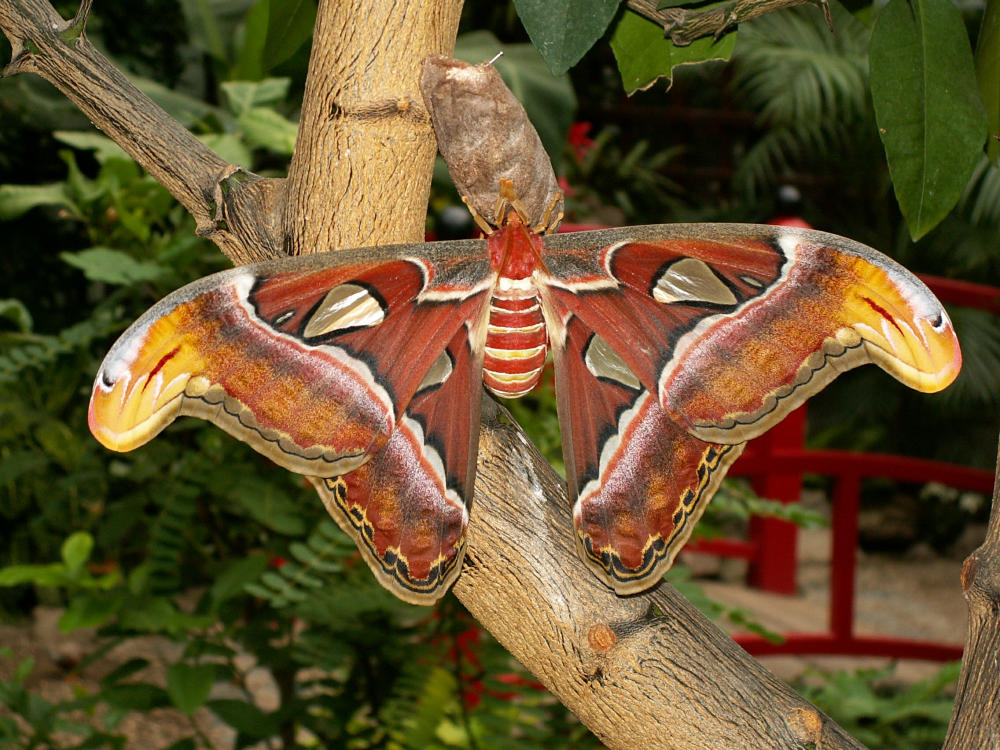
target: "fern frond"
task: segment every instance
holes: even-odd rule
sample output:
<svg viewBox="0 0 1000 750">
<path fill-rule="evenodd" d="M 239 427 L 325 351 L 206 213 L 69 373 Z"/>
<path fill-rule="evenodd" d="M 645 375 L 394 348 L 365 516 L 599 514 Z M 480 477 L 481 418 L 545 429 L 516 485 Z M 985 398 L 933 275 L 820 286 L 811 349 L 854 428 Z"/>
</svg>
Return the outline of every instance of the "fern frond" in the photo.
<svg viewBox="0 0 1000 750">
<path fill-rule="evenodd" d="M 741 27 L 739 47 L 734 55 L 732 90 L 751 109 L 757 112 L 765 134 L 746 153 L 734 177 L 734 186 L 752 199 L 769 187 L 814 163 L 831 161 L 833 155 L 846 155 L 864 148 L 867 142 L 876 140 L 869 100 L 867 60 L 868 29 L 836 3 L 831 3 L 837 33 L 830 33 L 816 9 L 799 9 L 765 16 Z"/>
<path fill-rule="evenodd" d="M 991 160 L 984 154 L 980 159 L 958 204 L 958 209 L 967 216 L 972 223 L 978 225 L 1000 226 L 1000 167 Z"/>
<path fill-rule="evenodd" d="M 459 687 L 453 674 L 442 667 L 415 660 L 408 663 L 403 674 L 396 680 L 392 696 L 382 707 L 379 718 L 390 739 L 389 747 L 401 750 L 420 750 L 440 746 L 437 736 L 442 724 L 453 723 L 452 718 L 458 713 Z"/>
<path fill-rule="evenodd" d="M 268 601 L 275 609 L 306 602 L 314 592 L 329 585 L 336 587 L 336 578 L 344 570 L 343 559 L 356 553 L 355 547 L 332 521 L 323 519 L 304 543 L 294 541 L 289 547 L 289 555 L 293 558 L 274 570 L 265 571 L 256 583 L 249 584 L 245 589 L 250 593 Z"/>
<path fill-rule="evenodd" d="M 827 118 L 841 122 L 856 119 L 867 109 L 868 72 L 867 65 L 868 29 L 834 1 L 831 5 L 837 30 L 831 34 L 820 14 L 813 9 L 802 9 L 768 15 L 741 26 L 739 45 L 734 56 L 733 88 L 770 124 L 785 124 Z"/>
<path fill-rule="evenodd" d="M 178 590 L 182 587 L 181 571 L 182 557 L 188 542 L 185 534 L 189 528 L 197 506 L 194 492 L 185 490 L 182 486 L 174 485 L 177 489 L 166 498 L 159 514 L 151 530 L 148 549 L 149 575 L 150 586 L 153 593 L 170 593 Z"/>
</svg>

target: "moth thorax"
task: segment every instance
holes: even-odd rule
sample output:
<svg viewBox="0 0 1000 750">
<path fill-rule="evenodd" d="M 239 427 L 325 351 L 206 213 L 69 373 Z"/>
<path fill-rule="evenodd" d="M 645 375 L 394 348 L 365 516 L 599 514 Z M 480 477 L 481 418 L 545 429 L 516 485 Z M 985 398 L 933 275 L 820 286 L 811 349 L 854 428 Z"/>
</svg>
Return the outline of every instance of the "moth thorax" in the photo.
<svg viewBox="0 0 1000 750">
<path fill-rule="evenodd" d="M 530 392 L 539 381 L 546 357 L 547 345 L 547 335 L 539 297 L 534 289 L 520 289 L 498 290 L 492 296 L 484 360 L 484 384 L 496 395 L 507 398 L 515 398 Z"/>
</svg>

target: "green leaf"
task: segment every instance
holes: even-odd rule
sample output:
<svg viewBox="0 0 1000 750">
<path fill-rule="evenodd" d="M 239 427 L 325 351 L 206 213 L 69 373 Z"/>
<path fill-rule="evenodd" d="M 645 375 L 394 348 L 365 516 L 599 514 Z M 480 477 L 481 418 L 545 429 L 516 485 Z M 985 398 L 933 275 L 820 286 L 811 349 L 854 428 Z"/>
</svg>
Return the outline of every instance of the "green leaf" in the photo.
<svg viewBox="0 0 1000 750">
<path fill-rule="evenodd" d="M 256 107 L 262 107 L 280 102 L 287 96 L 290 85 L 290 78 L 267 78 L 260 81 L 232 81 L 223 83 L 221 87 L 226 96 L 229 110 L 236 116 L 246 114 Z"/>
<path fill-rule="evenodd" d="M 227 699 L 208 701 L 207 707 L 219 716 L 221 720 L 242 734 L 254 739 L 262 739 L 274 735 L 277 731 L 277 724 L 272 718 L 255 705 L 246 701 Z"/>
<path fill-rule="evenodd" d="M 684 47 L 677 46 L 664 36 L 662 27 L 632 11 L 626 11 L 621 16 L 611 35 L 610 43 L 618 65 L 624 88 L 629 95 L 638 90 L 648 89 L 661 77 L 666 79 L 668 88 L 672 81 L 673 69 L 680 65 L 695 64 L 711 60 L 728 60 L 735 46 L 736 32 L 729 32 L 716 41 L 708 37 L 698 39 Z"/>
<path fill-rule="evenodd" d="M 300 507 L 277 485 L 251 477 L 245 481 L 228 479 L 230 486 L 227 495 L 246 509 L 253 518 L 265 526 L 279 533 L 291 535 L 299 535 L 307 531 Z"/>
<path fill-rule="evenodd" d="M 15 684 L 22 685 L 30 674 L 33 672 L 35 665 L 35 661 L 32 656 L 28 656 L 19 663 L 15 670 L 12 680 Z"/>
<path fill-rule="evenodd" d="M 130 156 L 110 138 L 95 132 L 77 131 L 56 131 L 52 134 L 56 139 L 76 149 L 81 150 L 93 151 L 95 159 L 102 164 L 113 158 L 131 160 Z"/>
<path fill-rule="evenodd" d="M 513 0 L 516 10 L 532 42 L 541 54 L 551 71 L 557 75 L 563 74 L 578 61 L 606 31 L 620 4 L 620 0 Z"/>
<path fill-rule="evenodd" d="M 995 163 L 1000 155 L 1000 0 L 987 0 L 986 6 L 980 28 L 975 56 L 975 69 L 980 93 L 987 113 L 989 138 L 987 144 L 987 154 Z"/>
<path fill-rule="evenodd" d="M 216 15 L 210 0 L 180 0 L 180 4 L 186 20 L 185 28 L 187 29 L 192 44 L 201 51 L 220 61 L 226 60 L 226 51 L 224 41 L 216 20 Z"/>
<path fill-rule="evenodd" d="M 237 80 L 255 81 L 263 76 L 263 58 L 271 8 L 270 0 L 260 0 L 251 9 L 245 18 L 242 42 L 235 64 L 228 77 Z"/>
<path fill-rule="evenodd" d="M 870 45 L 870 80 L 876 119 L 886 153 L 895 193 L 913 240 L 922 237 L 945 217 L 959 199 L 979 159 L 987 128 L 986 113 L 977 89 L 972 56 L 960 11 L 950 0 L 889 0 L 876 22 Z"/>
<path fill-rule="evenodd" d="M 102 677 L 99 682 L 102 688 L 106 688 L 117 683 L 126 678 L 148 667 L 150 663 L 148 659 L 136 657 L 130 659 Z"/>
<path fill-rule="evenodd" d="M 577 106 L 572 86 L 568 76 L 553 76 L 536 49 L 528 44 L 503 45 L 490 31 L 478 31 L 460 36 L 456 41 L 454 57 L 477 64 L 494 56 L 498 50 L 503 49 L 504 54 L 493 63 L 507 85 L 524 106 L 551 159 L 557 162 L 565 146 L 567 133 Z"/>
<path fill-rule="evenodd" d="M 170 665 L 167 671 L 167 692 L 173 705 L 183 713 L 189 715 L 205 703 L 215 680 L 215 667 L 207 664 L 190 664 L 179 662 Z"/>
<path fill-rule="evenodd" d="M 50 564 L 35 564 L 13 565 L 0 569 L 0 587 L 15 586 L 30 583 L 43 587 L 56 587 L 64 585 L 69 582 L 64 566 L 60 563 L 52 563 Z"/>
<path fill-rule="evenodd" d="M 60 632 L 67 633 L 83 628 L 91 628 L 100 626 L 117 613 L 123 601 L 120 592 L 87 591 L 73 597 L 66 609 L 60 617 L 58 624 Z"/>
<path fill-rule="evenodd" d="M 42 206 L 65 206 L 69 208 L 74 208 L 68 196 L 64 183 L 52 183 L 41 185 L 0 185 L 0 220 L 8 220 L 16 218 L 34 208 Z"/>
<path fill-rule="evenodd" d="M 75 253 L 66 252 L 60 253 L 60 258 L 67 263 L 82 270 L 88 279 L 113 284 L 126 285 L 138 282 L 158 280 L 165 275 L 166 269 L 153 261 L 140 261 L 121 251 L 105 247 L 95 247 Z"/>
<path fill-rule="evenodd" d="M 253 164 L 253 157 L 250 149 L 235 135 L 227 133 L 217 134 L 212 133 L 198 136 L 200 140 L 226 162 L 240 166 L 249 171 Z"/>
<path fill-rule="evenodd" d="M 177 633 L 196 628 L 206 627 L 214 621 L 213 617 L 188 614 L 177 609 L 171 601 L 163 597 L 139 597 L 128 602 L 120 609 L 119 622 L 122 628 L 154 633 Z"/>
<path fill-rule="evenodd" d="M 267 569 L 267 558 L 263 555 L 258 554 L 237 559 L 224 570 L 216 579 L 209 592 L 213 603 L 216 606 L 243 592 L 246 584 L 256 580 Z"/>
<path fill-rule="evenodd" d="M 297 124 L 285 118 L 272 109 L 260 107 L 254 107 L 238 118 L 238 125 L 251 145 L 268 149 L 278 154 L 285 155 L 291 155 L 293 151 L 297 134 Z"/>
<path fill-rule="evenodd" d="M 105 688 L 101 691 L 101 697 L 112 707 L 138 711 L 144 711 L 168 705 L 168 695 L 163 689 L 149 683 L 123 683 Z"/>
<path fill-rule="evenodd" d="M 94 545 L 94 539 L 90 533 L 83 531 L 79 531 L 70 535 L 61 546 L 61 557 L 68 571 L 74 573 L 80 570 L 89 558 Z"/>
<path fill-rule="evenodd" d="M 270 0 L 270 11 L 264 55 L 264 64 L 265 70 L 271 69 L 288 59 L 312 36 L 317 11 L 315 0 Z"/>
<path fill-rule="evenodd" d="M 14 325 L 16 330 L 21 333 L 31 333 L 33 326 L 33 319 L 27 307 L 18 299 L 9 298 L 7 299 L 0 299 L 0 319 L 8 320 Z M 4 463 L 7 460 L 5 456 Z"/>
</svg>

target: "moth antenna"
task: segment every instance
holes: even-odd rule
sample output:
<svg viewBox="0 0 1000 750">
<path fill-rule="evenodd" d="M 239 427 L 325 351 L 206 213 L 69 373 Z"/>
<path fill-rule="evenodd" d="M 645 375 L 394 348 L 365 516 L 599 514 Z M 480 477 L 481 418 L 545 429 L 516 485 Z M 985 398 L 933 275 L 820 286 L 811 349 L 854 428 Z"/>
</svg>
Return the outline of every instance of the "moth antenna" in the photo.
<svg viewBox="0 0 1000 750">
<path fill-rule="evenodd" d="M 563 198 L 562 192 L 557 192 L 545 211 L 542 220 L 539 225 L 533 228 L 536 232 L 545 233 L 552 233 L 561 221 L 564 216 L 564 212 L 560 209 L 556 214 L 556 208 Z"/>
<path fill-rule="evenodd" d="M 491 66 L 505 53 L 501 49 L 495 56 L 485 63 L 487 66 Z"/>
</svg>

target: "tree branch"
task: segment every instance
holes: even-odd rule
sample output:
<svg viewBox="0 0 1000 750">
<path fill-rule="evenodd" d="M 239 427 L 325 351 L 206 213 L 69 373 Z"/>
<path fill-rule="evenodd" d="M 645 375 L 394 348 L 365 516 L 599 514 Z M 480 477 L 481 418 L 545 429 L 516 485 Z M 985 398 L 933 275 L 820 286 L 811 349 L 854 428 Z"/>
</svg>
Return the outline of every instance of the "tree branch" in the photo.
<svg viewBox="0 0 1000 750">
<path fill-rule="evenodd" d="M 197 221 L 198 233 L 213 240 L 235 263 L 262 260 L 281 248 L 279 222 L 273 218 L 275 205 L 280 198 L 280 181 L 262 179 L 224 161 L 140 91 L 86 40 L 85 27 L 90 1 L 84 2 L 73 20 L 64 21 L 47 0 L 0 0 L 0 28 L 11 42 L 12 60 L 3 70 L 4 76 L 31 71 L 51 82 L 84 112 L 91 121 L 111 138 L 178 199 Z M 270 221 L 254 221 L 252 226 L 233 221 L 234 216 L 250 213 L 273 216 Z"/>
<path fill-rule="evenodd" d="M 991 514 L 984 543 L 965 560 L 962 573 L 962 585 L 969 609 L 966 645 L 951 721 L 944 746 L 944 750 L 957 750 L 961 748 L 983 748 L 1000 746 L 1000 682 L 997 678 L 997 661 L 1000 650 L 1000 480 L 994 486 Z M 1000 473 L 1000 454 L 998 454 L 998 473 Z"/>
<path fill-rule="evenodd" d="M 610 748 L 760 749 L 817 747 L 827 750 L 862 747 L 833 722 L 772 675 L 667 584 L 642 596 L 618 597 L 589 570 L 575 551 L 571 514 L 564 483 L 494 401 L 488 399 L 484 408 L 477 489 L 469 526 L 469 544 L 464 568 L 454 590 L 467 609 Z"/>
<path fill-rule="evenodd" d="M 702 10 L 691 10 L 683 8 L 659 8 L 660 0 L 627 0 L 626 4 L 628 8 L 661 25 L 665 34 L 676 46 L 687 46 L 697 38 L 709 36 L 717 38 L 739 23 L 785 8 L 806 4 L 814 5 L 822 9 L 828 26 L 833 29 L 833 22 L 826 0 L 734 0 L 723 5 Z"/>
</svg>

